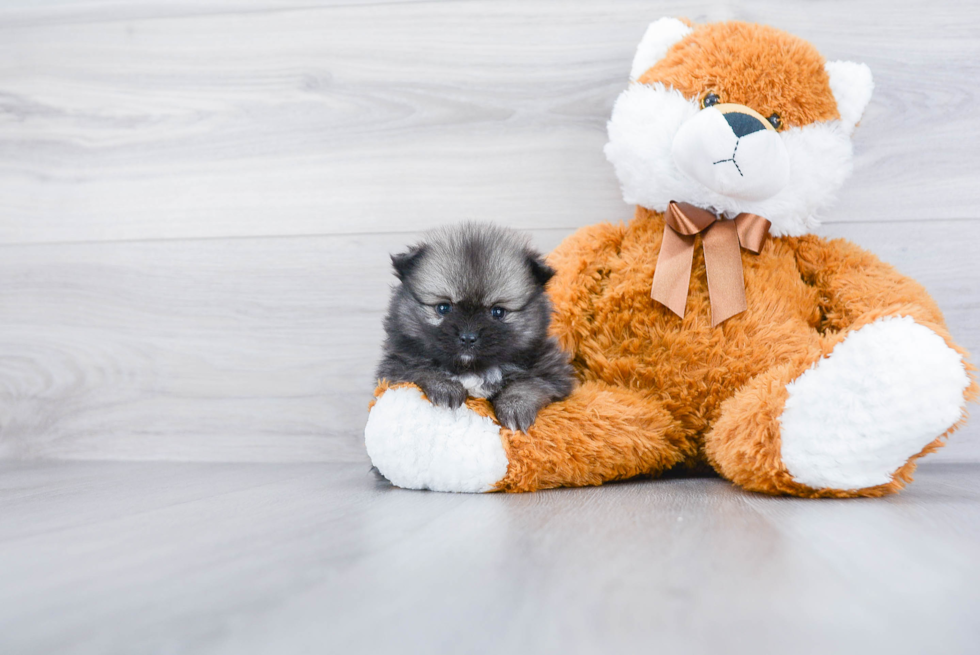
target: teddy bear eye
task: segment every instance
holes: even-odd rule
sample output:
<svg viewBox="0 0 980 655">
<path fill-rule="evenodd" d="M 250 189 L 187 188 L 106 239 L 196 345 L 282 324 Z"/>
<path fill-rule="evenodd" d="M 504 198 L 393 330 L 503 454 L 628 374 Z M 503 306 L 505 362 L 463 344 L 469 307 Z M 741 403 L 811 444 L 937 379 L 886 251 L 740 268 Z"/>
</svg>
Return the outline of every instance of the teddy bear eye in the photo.
<svg viewBox="0 0 980 655">
<path fill-rule="evenodd" d="M 774 128 L 778 130 L 782 125 L 781 119 L 778 113 L 773 113 L 767 119 Z"/>
<path fill-rule="evenodd" d="M 702 97 L 701 101 L 701 105 L 702 109 L 713 106 L 720 103 L 721 99 L 716 93 L 712 92 L 708 92 Z"/>
<path fill-rule="evenodd" d="M 441 303 L 436 306 L 436 311 L 441 315 L 446 315 L 450 313 L 453 307 L 448 303 Z"/>
</svg>

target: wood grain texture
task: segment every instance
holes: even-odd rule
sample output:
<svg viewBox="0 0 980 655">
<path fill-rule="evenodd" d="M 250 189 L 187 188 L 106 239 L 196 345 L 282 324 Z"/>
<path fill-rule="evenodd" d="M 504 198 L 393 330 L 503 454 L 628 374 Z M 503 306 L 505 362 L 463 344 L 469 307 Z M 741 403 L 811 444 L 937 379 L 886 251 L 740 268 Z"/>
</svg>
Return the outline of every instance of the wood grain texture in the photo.
<svg viewBox="0 0 980 655">
<path fill-rule="evenodd" d="M 668 13 L 700 20 L 735 18 L 769 22 L 814 41 L 828 57 L 866 60 L 876 72 L 877 93 L 856 138 L 856 169 L 823 233 L 851 237 L 924 282 L 946 311 L 954 334 L 970 349 L 980 353 L 978 279 L 973 262 L 980 231 L 973 171 L 980 160 L 980 128 L 972 118 L 980 61 L 972 27 L 980 13 L 975 3 L 892 2 L 888 10 L 834 0 L 802 9 L 772 0 L 755 3 L 539 2 L 324 2 L 274 6 L 263 0 L 212 0 L 190 3 L 49 0 L 5 4 L 0 14 L 0 458 L 365 461 L 360 436 L 378 348 L 389 277 L 386 257 L 427 227 L 473 217 L 530 229 L 546 251 L 578 225 L 630 217 L 602 151 L 604 125 L 646 22 Z M 980 460 L 979 431 L 971 425 L 939 458 Z"/>
<path fill-rule="evenodd" d="M 865 60 L 875 72 L 877 91 L 856 138 L 856 172 L 826 220 L 887 222 L 976 217 L 980 189 L 973 181 L 980 144 L 980 125 L 973 119 L 980 79 L 979 5 L 971 0 L 892 2 L 884 12 L 878 4 L 835 1 L 800 6 L 773 0 L 757 2 L 541 2 L 485 0 L 445 3 L 342 4 L 267 10 L 269 3 L 213 0 L 202 3 L 141 3 L 126 10 L 119 2 L 15 4 L 0 14 L 0 243 L 381 232 L 421 229 L 465 217 L 508 220 L 529 228 L 568 228 L 629 216 L 602 150 L 605 122 L 625 80 L 633 52 L 648 20 L 679 13 L 697 20 L 736 18 L 767 22 L 812 40 L 829 58 Z"/>
<path fill-rule="evenodd" d="M 0 8 L 0 30 L 14 28 L 58 25 L 189 18 L 203 16 L 231 16 L 243 14 L 279 12 L 300 12 L 338 6 L 352 6 L 387 5 L 408 2 L 450 2 L 455 0 L 294 0 L 290 2 L 275 0 L 186 0 L 163 1 L 154 0 L 6 0 Z"/>
<path fill-rule="evenodd" d="M 638 481 L 593 489 L 561 490 L 528 495 L 461 495 L 402 491 L 378 482 L 362 464 L 18 463 L 0 462 L 0 652 L 17 654 L 214 653 L 496 653 L 519 652 L 603 653 L 658 652 L 708 653 L 973 654 L 980 637 L 976 616 L 980 606 L 980 468 L 975 464 L 923 465 L 916 483 L 900 496 L 873 500 L 817 501 L 757 497 L 713 479 Z"/>
<path fill-rule="evenodd" d="M 381 323 L 392 278 L 388 256 L 417 238 L 413 233 L 380 235 L 7 246 L 0 248 L 0 452 L 4 458 L 143 459 L 226 461 L 366 461 L 361 436 L 383 333 Z M 887 229 L 876 223 L 829 225 L 824 234 L 851 238 L 922 282 L 936 296 L 958 341 L 980 354 L 980 308 L 973 257 L 980 235 L 980 221 L 932 221 Z M 936 457 L 980 461 L 980 432 L 975 421 Z M 563 230 L 534 231 L 535 242 L 547 252 L 567 234 Z"/>
<path fill-rule="evenodd" d="M 828 58 L 866 61 L 875 73 L 876 92 L 855 139 L 855 171 L 820 233 L 851 238 L 925 284 L 945 312 L 953 335 L 980 358 L 980 282 L 975 263 L 980 234 L 980 124 L 975 120 L 980 86 L 980 5 L 971 0 L 853 3 L 585 1 L 243 0 L 15 0 L 0 7 L 0 606 L 0 654 L 461 652 L 916 653 L 973 654 L 979 642 L 980 423 L 976 420 L 919 468 L 916 482 L 898 497 L 865 501 L 806 501 L 749 495 L 718 479 L 644 481 L 518 496 L 465 496 L 396 490 L 371 476 L 361 440 L 390 278 L 387 257 L 429 227 L 475 217 L 533 230 L 538 246 L 548 251 L 577 226 L 630 218 L 603 152 L 604 126 L 646 23 L 663 15 L 762 21 L 809 38 Z M 188 462 L 67 462 L 50 460 L 192 460 Z"/>
</svg>

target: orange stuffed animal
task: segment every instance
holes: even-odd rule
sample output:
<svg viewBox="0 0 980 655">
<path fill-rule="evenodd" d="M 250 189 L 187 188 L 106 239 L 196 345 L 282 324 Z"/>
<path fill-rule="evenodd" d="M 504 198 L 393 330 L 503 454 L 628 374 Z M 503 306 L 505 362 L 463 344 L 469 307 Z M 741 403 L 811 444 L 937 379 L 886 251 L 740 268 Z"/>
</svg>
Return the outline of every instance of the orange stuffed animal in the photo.
<svg viewBox="0 0 980 655">
<path fill-rule="evenodd" d="M 851 134 L 872 94 L 871 73 L 864 64 L 825 61 L 809 43 L 773 28 L 737 22 L 697 25 L 666 17 L 650 25 L 633 61 L 630 87 L 616 101 L 605 154 L 614 165 L 627 201 L 638 206 L 630 224 L 586 227 L 567 239 L 548 259 L 557 272 L 548 289 L 556 310 L 551 330 L 571 356 L 581 383 L 569 398 L 544 408 L 526 434 L 495 424 L 489 402 L 472 398 L 459 411 L 432 406 L 415 386 L 380 383 L 365 432 L 367 450 L 375 465 L 396 486 L 451 491 L 529 491 L 553 487 L 590 485 L 707 463 L 724 478 L 753 491 L 809 497 L 879 496 L 898 491 L 910 479 L 917 458 L 936 449 L 966 418 L 965 403 L 979 392 L 964 351 L 952 341 L 937 306 L 920 285 L 849 242 L 813 237 L 814 213 L 829 202 L 850 171 Z"/>
</svg>

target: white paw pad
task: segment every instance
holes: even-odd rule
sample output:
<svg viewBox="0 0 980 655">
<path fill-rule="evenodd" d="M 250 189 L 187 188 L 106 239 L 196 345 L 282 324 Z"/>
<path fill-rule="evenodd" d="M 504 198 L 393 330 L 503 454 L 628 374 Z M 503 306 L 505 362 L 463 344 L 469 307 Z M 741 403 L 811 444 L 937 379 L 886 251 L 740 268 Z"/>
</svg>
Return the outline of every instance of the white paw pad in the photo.
<svg viewBox="0 0 980 655">
<path fill-rule="evenodd" d="M 365 429 L 365 444 L 372 462 L 385 477 L 395 485 L 403 488 L 458 492 L 487 492 L 506 475 L 508 462 L 500 436 L 500 427 L 491 420 L 463 407 L 455 410 L 431 405 L 415 387 L 388 389 L 377 401 L 371 411 Z"/>
<path fill-rule="evenodd" d="M 789 393 L 781 419 L 781 459 L 794 480 L 811 487 L 850 490 L 885 484 L 900 466 L 960 419 L 965 400 L 963 395 L 969 381 L 962 358 L 937 334 L 908 317 L 890 317 L 864 326 L 836 345 L 831 353 L 786 387 Z"/>
</svg>

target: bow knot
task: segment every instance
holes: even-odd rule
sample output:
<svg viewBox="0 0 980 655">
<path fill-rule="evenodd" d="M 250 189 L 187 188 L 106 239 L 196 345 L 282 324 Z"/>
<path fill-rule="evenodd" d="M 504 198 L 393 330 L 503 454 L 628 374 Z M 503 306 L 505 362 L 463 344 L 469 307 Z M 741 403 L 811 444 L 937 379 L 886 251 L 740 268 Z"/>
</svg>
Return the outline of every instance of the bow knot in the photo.
<svg viewBox="0 0 980 655">
<path fill-rule="evenodd" d="M 694 255 L 695 235 L 701 233 L 713 327 L 747 309 L 740 246 L 756 254 L 761 251 L 771 224 L 766 218 L 750 213 L 741 213 L 732 220 L 720 219 L 710 212 L 690 204 L 671 201 L 664 216 L 666 227 L 653 279 L 652 298 L 683 318 L 685 311 Z"/>
</svg>

